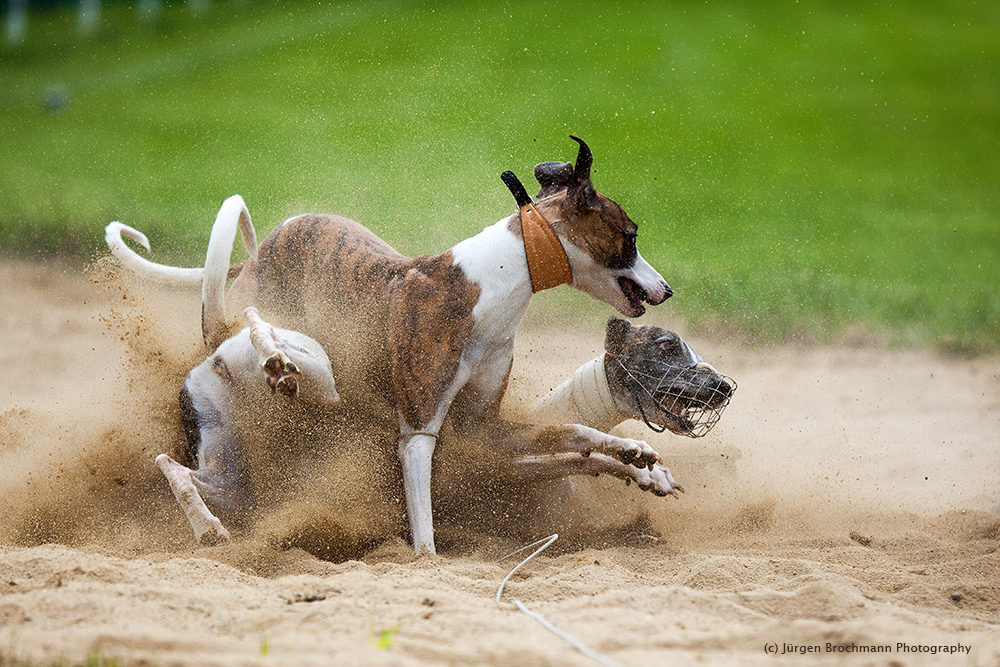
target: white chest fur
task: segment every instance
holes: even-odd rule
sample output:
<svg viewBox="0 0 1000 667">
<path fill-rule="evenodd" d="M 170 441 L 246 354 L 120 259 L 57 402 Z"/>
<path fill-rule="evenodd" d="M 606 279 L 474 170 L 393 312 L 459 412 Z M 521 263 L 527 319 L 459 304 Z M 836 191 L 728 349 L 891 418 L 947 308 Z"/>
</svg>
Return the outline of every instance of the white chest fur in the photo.
<svg viewBox="0 0 1000 667">
<path fill-rule="evenodd" d="M 487 228 L 477 235 L 463 241 L 452 248 L 455 265 L 459 266 L 469 280 L 480 288 L 479 298 L 473 310 L 474 322 L 472 340 L 463 352 L 462 361 L 477 378 L 477 385 L 500 387 L 511 362 L 515 333 L 528 308 L 532 292 L 523 243 L 508 230 L 510 219 L 504 219 Z"/>
</svg>

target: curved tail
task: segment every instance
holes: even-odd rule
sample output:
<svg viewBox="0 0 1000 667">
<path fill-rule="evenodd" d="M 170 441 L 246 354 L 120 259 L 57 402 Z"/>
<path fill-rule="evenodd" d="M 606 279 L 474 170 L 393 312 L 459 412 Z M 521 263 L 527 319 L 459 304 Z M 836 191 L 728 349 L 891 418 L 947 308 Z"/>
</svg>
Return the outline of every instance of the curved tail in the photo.
<svg viewBox="0 0 1000 667">
<path fill-rule="evenodd" d="M 145 235 L 137 230 L 122 223 L 115 221 L 107 225 L 105 231 L 105 240 L 112 254 L 116 257 L 128 268 L 137 273 L 150 278 L 159 282 L 178 284 L 201 284 L 204 273 L 204 268 L 186 268 L 169 266 L 152 262 L 142 257 L 125 244 L 122 237 L 126 237 L 138 242 L 148 251 L 151 247 Z"/>
<path fill-rule="evenodd" d="M 258 252 L 258 243 L 248 210 L 241 196 L 233 195 L 225 201 L 220 209 L 212 229 L 207 252 L 202 285 L 202 333 L 207 347 L 214 348 L 225 339 L 225 285 L 230 266 L 229 261 L 238 228 L 241 233 L 244 245 L 249 255 L 249 264 L 256 263 Z"/>
<path fill-rule="evenodd" d="M 207 345 L 213 347 L 222 341 L 216 339 L 225 328 L 225 283 L 231 272 L 230 259 L 237 229 L 240 232 L 251 263 L 255 263 L 258 255 L 258 243 L 248 210 L 241 196 L 233 195 L 225 201 L 219 211 L 212 229 L 204 267 L 191 268 L 175 267 L 152 262 L 140 256 L 125 244 L 123 237 L 134 240 L 149 251 L 150 245 L 146 236 L 137 230 L 117 221 L 109 224 L 105 230 L 105 238 L 110 250 L 125 266 L 139 274 L 159 282 L 178 284 L 201 285 L 203 306 L 202 323 L 203 335 Z"/>
</svg>

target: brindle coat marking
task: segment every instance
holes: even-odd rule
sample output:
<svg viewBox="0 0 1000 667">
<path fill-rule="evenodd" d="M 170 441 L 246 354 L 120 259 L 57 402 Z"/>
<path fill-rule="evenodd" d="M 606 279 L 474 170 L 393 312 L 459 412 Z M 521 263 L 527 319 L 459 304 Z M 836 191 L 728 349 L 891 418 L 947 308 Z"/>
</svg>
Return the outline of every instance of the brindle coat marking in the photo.
<svg viewBox="0 0 1000 667">
<path fill-rule="evenodd" d="M 227 295 L 227 311 L 235 314 L 251 303 L 288 329 L 300 331 L 318 340 L 325 349 L 345 352 L 334 356 L 334 372 L 344 393 L 357 396 L 374 393 L 391 401 L 409 424 L 422 425 L 433 420 L 435 405 L 456 373 L 460 355 L 471 335 L 472 323 L 471 311 L 479 295 L 479 288 L 467 281 L 449 251 L 437 256 L 405 257 L 358 223 L 338 216 L 310 215 L 290 219 L 275 229 L 261 244 L 258 262 L 246 265 Z M 217 328 L 212 333 L 212 341 L 229 338 L 229 328 Z"/>
</svg>

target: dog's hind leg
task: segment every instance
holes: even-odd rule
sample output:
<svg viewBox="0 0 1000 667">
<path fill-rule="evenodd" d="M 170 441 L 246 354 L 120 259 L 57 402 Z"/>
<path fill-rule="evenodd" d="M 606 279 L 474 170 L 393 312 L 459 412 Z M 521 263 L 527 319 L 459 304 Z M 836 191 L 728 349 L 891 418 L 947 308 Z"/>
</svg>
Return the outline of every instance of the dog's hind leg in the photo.
<svg viewBox="0 0 1000 667">
<path fill-rule="evenodd" d="M 314 340 L 298 332 L 276 328 L 261 318 L 254 307 L 245 308 L 244 314 L 249 324 L 249 340 L 258 355 L 260 370 L 264 373 L 267 385 L 274 392 L 321 406 L 331 406 L 340 401 L 336 390 L 330 362 L 322 347 Z"/>
</svg>

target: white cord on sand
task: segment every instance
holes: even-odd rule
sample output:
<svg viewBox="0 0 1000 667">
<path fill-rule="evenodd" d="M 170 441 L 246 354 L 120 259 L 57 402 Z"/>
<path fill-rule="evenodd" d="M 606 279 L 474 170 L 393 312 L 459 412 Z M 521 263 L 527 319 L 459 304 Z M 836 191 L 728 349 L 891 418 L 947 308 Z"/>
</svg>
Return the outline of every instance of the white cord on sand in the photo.
<svg viewBox="0 0 1000 667">
<path fill-rule="evenodd" d="M 614 661 L 591 649 L 575 638 L 554 626 L 541 615 L 528 609 L 521 601 L 515 599 L 511 602 L 520 610 L 539 623 L 545 628 L 571 645 L 583 654 L 608 667 L 624 667 L 619 663 Z M 554 534 L 526 546 L 498 560 L 501 561 L 536 545 L 543 543 L 539 548 L 513 568 L 501 583 L 496 596 L 496 602 L 500 604 L 503 591 L 507 583 L 515 572 L 558 539 L 558 534 Z"/>
</svg>

